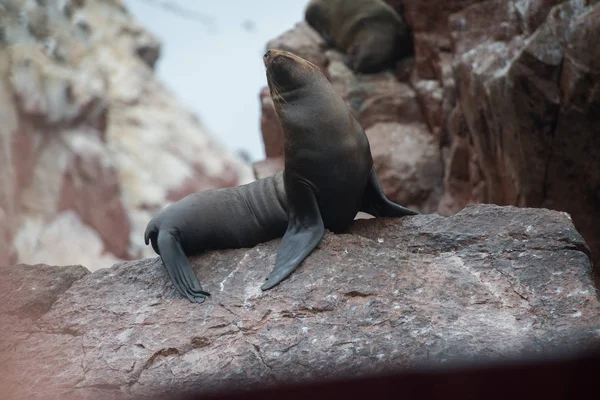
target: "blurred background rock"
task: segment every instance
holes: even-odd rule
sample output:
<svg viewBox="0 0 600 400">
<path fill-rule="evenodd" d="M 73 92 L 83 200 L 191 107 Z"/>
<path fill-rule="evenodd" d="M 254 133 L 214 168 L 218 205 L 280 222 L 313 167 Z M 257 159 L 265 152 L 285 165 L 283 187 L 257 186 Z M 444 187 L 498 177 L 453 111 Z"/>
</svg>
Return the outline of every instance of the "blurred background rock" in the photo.
<svg viewBox="0 0 600 400">
<path fill-rule="evenodd" d="M 252 144 L 239 138 L 251 138 L 260 145 L 257 91 L 234 87 L 247 76 L 243 72 L 251 62 L 234 44 L 257 28 L 241 11 L 237 19 L 222 9 L 212 19 L 202 20 L 167 3 L 131 1 L 126 4 L 118 0 L 57 1 L 1 0 L 0 5 L 0 121 L 0 264 L 43 262 L 56 265 L 82 264 L 92 270 L 110 266 L 119 259 L 138 258 L 154 254 L 143 243 L 143 231 L 150 216 L 169 203 L 198 190 L 242 184 L 253 179 L 247 160 L 252 157 Z M 229 138 L 227 127 L 217 130 L 220 140 L 197 117 L 197 109 L 210 104 L 204 113 L 214 125 L 215 119 L 236 125 L 237 135 Z M 219 38 L 219 32 L 229 32 L 231 23 L 236 23 L 239 30 L 226 52 L 226 39 Z M 166 59 L 165 68 L 155 72 L 165 38 L 172 52 Z M 253 47 L 258 71 L 262 71 L 261 50 L 263 40 L 259 38 Z M 132 6 L 145 18 L 144 27 L 125 6 Z M 245 150 L 246 161 L 235 154 L 234 149 Z M 223 73 L 228 71 L 232 78 L 229 83 Z M 244 51 L 253 53 L 247 46 L 240 46 Z"/>
</svg>

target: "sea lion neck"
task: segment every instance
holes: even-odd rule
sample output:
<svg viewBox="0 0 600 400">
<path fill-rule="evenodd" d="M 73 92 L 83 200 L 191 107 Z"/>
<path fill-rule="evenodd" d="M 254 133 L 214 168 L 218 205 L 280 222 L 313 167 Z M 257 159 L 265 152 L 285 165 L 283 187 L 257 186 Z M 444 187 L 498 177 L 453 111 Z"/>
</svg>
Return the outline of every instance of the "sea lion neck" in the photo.
<svg viewBox="0 0 600 400">
<path fill-rule="evenodd" d="M 274 89 L 270 87 L 270 91 L 271 97 L 276 106 L 283 108 L 288 104 L 293 103 L 297 103 L 302 101 L 308 98 L 313 97 L 315 92 L 313 88 L 314 84 L 312 83 L 308 83 L 300 86 L 295 87 L 283 88 L 279 87 Z"/>
</svg>

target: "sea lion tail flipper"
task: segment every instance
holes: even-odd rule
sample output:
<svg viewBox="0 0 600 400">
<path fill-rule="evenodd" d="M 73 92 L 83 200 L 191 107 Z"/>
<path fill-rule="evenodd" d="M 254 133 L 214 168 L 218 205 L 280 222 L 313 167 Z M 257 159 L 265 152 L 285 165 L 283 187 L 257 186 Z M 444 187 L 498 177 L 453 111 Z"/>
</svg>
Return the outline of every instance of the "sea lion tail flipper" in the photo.
<svg viewBox="0 0 600 400">
<path fill-rule="evenodd" d="M 202 303 L 210 293 L 203 291 L 202 287 L 198 279 L 194 273 L 176 235 L 176 232 L 160 230 L 158 234 L 158 246 L 160 250 L 160 255 L 171 281 L 177 290 L 191 302 Z"/>
<path fill-rule="evenodd" d="M 275 267 L 267 279 L 266 283 L 261 286 L 261 290 L 267 290 L 277 285 L 291 274 L 312 251 L 321 240 L 325 232 L 324 226 L 315 194 L 308 186 L 297 181 L 285 186 L 289 204 L 288 215 L 288 228 L 282 239 L 277 252 Z"/>
<path fill-rule="evenodd" d="M 151 220 L 148 224 L 145 231 L 144 236 L 145 244 L 147 245 L 151 243 L 154 250 L 156 254 L 160 255 L 160 251 L 157 244 L 157 239 L 159 228 L 155 221 Z"/>
<path fill-rule="evenodd" d="M 376 217 L 402 217 L 408 215 L 416 215 L 420 213 L 404 207 L 389 200 L 385 195 L 374 168 L 371 171 L 360 210 Z"/>
<path fill-rule="evenodd" d="M 148 224 L 145 231 L 144 236 L 145 243 L 147 246 L 150 242 L 151 237 L 156 235 L 158 228 L 152 219 Z"/>
</svg>

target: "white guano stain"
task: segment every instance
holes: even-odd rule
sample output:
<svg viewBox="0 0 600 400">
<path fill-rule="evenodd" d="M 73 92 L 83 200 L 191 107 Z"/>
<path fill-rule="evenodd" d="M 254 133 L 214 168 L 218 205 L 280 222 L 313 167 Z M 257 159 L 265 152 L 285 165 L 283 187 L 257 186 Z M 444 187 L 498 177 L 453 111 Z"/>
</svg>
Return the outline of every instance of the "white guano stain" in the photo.
<svg viewBox="0 0 600 400">
<path fill-rule="evenodd" d="M 224 286 L 225 282 L 233 276 L 239 269 L 243 263 L 246 258 L 248 257 L 248 253 L 245 253 L 243 257 L 238 264 L 236 268 L 227 275 L 220 283 L 220 290 L 221 292 L 224 290 Z"/>
</svg>

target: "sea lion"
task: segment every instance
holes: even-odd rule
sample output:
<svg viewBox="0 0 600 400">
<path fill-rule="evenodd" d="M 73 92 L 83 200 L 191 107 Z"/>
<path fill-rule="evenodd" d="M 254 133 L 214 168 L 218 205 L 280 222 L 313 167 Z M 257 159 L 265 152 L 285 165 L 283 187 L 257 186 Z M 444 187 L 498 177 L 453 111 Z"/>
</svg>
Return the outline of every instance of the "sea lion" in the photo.
<svg viewBox="0 0 600 400">
<path fill-rule="evenodd" d="M 374 73 L 393 66 L 394 62 L 412 52 L 412 42 L 407 25 L 391 6 L 380 0 L 311 0 L 305 10 L 305 21 L 318 32 L 331 47 L 337 48 L 346 54 L 346 65 L 357 73 Z"/>
<path fill-rule="evenodd" d="M 289 52 L 271 49 L 264 56 L 268 85 L 284 134 L 284 147 L 285 165 L 283 173 L 283 180 L 287 201 L 288 226 L 277 252 L 275 267 L 261 289 L 266 290 L 275 286 L 292 273 L 321 240 L 326 228 L 335 233 L 346 232 L 359 210 L 377 217 L 401 217 L 418 213 L 392 202 L 386 198 L 374 169 L 368 138 L 346 104 L 317 66 Z"/>
<path fill-rule="evenodd" d="M 268 290 L 287 278 L 312 251 L 322 238 L 326 228 L 337 233 L 347 231 L 359 209 L 376 217 L 400 217 L 417 213 L 392 202 L 386 198 L 373 167 L 373 162 L 367 137 L 338 93 L 315 65 L 295 55 L 283 51 L 271 50 L 264 57 L 269 86 L 284 133 L 285 170 L 276 174 L 235 188 L 213 189 L 190 195 L 162 210 L 148 222 L 144 237 L 146 245 L 150 244 L 160 257 L 175 288 L 192 302 L 202 303 L 210 294 L 203 290 L 186 257 L 207 249 L 250 247 L 283 235 L 277 253 L 275 266 L 261 289 Z"/>
<path fill-rule="evenodd" d="M 202 289 L 201 284 L 191 268 L 186 255 L 193 255 L 208 249 L 253 247 L 257 244 L 282 236 L 288 223 L 287 210 L 287 202 L 283 184 L 283 176 L 280 172 L 275 175 L 233 188 L 215 189 L 208 190 L 189 195 L 170 205 L 153 217 L 147 226 L 144 237 L 147 246 L 150 242 L 154 250 L 160 257 L 175 288 L 192 302 L 202 303 L 210 294 Z"/>
</svg>

